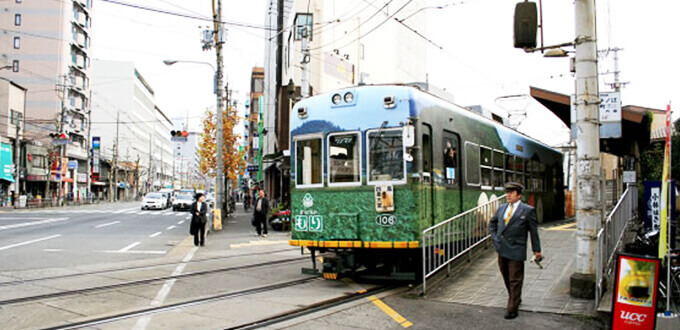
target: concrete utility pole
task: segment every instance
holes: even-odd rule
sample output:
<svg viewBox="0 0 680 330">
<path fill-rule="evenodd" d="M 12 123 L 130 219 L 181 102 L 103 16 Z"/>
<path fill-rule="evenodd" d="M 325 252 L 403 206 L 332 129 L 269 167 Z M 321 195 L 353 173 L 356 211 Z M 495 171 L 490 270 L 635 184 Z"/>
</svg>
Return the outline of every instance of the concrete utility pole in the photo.
<svg viewBox="0 0 680 330">
<path fill-rule="evenodd" d="M 576 97 L 575 104 L 576 110 L 577 140 L 577 194 L 576 271 L 571 276 L 571 295 L 580 298 L 593 299 L 595 290 L 595 271 L 597 242 L 596 235 L 601 226 L 602 218 L 600 176 L 599 121 L 599 102 L 596 34 L 595 17 L 595 0 L 575 0 L 575 28 L 576 32 L 575 47 Z"/>
<path fill-rule="evenodd" d="M 309 40 L 309 33 L 307 25 L 301 28 L 302 37 L 301 44 L 302 57 L 301 64 L 302 68 L 301 77 L 301 95 L 303 99 L 309 97 L 309 91 L 310 87 L 309 80 L 309 71 L 310 53 L 308 44 Z"/>
<path fill-rule="evenodd" d="M 58 180 L 58 195 L 57 200 L 58 206 L 61 206 L 63 195 L 63 180 L 64 166 L 68 166 L 63 161 L 66 151 L 66 145 L 59 144 L 59 157 L 58 162 L 60 166 L 58 167 L 60 180 Z M 67 82 L 68 76 L 64 74 L 63 79 L 63 83 L 59 85 L 60 89 L 61 97 L 61 106 L 58 123 L 57 130 L 59 134 L 64 133 L 64 125 L 63 120 L 64 122 L 65 99 L 67 95 Z"/>
<path fill-rule="evenodd" d="M 92 90 L 90 90 L 90 96 L 88 106 L 89 104 L 89 109 L 87 109 L 87 125 L 88 129 L 86 145 L 87 147 L 87 172 L 86 170 L 87 177 L 86 179 L 87 185 L 85 200 L 89 200 L 91 194 L 92 182 L 91 176 L 92 176 L 93 151 L 91 132 L 91 114 L 92 94 Z"/>
<path fill-rule="evenodd" d="M 113 169 L 112 167 L 114 177 L 113 184 L 113 188 L 111 197 L 111 201 L 117 201 L 118 177 L 118 172 L 117 167 L 119 147 L 119 136 L 120 110 L 118 110 L 116 120 L 116 139 L 114 147 L 113 164 Z"/>
<path fill-rule="evenodd" d="M 20 157 L 21 152 L 20 129 L 21 128 L 20 124 L 22 120 L 16 117 L 15 153 L 15 160 L 14 160 L 16 176 L 14 188 L 15 196 L 15 203 L 14 207 L 17 208 L 19 207 L 20 185 L 21 166 Z"/>
<path fill-rule="evenodd" d="M 217 68 L 216 73 L 216 92 L 217 96 L 216 113 L 217 128 L 216 131 L 216 160 L 217 164 L 215 201 L 218 208 L 222 210 L 223 214 L 225 213 L 224 206 L 224 166 L 223 151 L 224 147 L 223 107 L 223 59 L 222 48 L 224 43 L 222 39 L 221 6 L 221 0 L 217 0 L 217 8 L 215 8 L 215 0 L 213 0 L 214 36 L 216 55 Z"/>
</svg>

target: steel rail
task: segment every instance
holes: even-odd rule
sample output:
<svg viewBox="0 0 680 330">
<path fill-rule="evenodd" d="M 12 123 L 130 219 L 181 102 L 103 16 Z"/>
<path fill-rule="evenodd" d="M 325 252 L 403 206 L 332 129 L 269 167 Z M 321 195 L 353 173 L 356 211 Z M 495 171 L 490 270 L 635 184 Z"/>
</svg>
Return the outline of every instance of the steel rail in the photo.
<svg viewBox="0 0 680 330">
<path fill-rule="evenodd" d="M 307 257 L 292 258 L 273 261 L 262 263 L 239 266 L 201 271 L 177 275 L 163 276 L 140 280 L 129 281 L 115 284 L 85 288 L 31 296 L 9 299 L 0 301 L 0 306 L 36 301 L 93 292 L 120 288 L 125 287 L 145 284 L 174 279 L 193 277 L 246 269 L 256 268 L 261 267 L 298 261 L 307 260 Z"/>
<path fill-rule="evenodd" d="M 319 277 L 313 277 L 309 278 L 299 279 L 239 291 L 220 294 L 202 298 L 194 299 L 182 302 L 170 304 L 164 306 L 147 308 L 139 310 L 104 317 L 96 318 L 79 322 L 47 328 L 45 330 L 56 330 L 75 329 L 94 326 L 118 321 L 126 319 L 148 315 L 196 305 L 240 297 L 289 287 L 308 283 L 319 279 Z"/>
<path fill-rule="evenodd" d="M 185 263 L 180 261 L 176 261 L 174 262 L 160 263 L 141 266 L 101 270 L 71 274 L 57 275 L 39 278 L 22 279 L 0 282 L 0 287 L 18 285 L 42 281 L 69 278 L 81 276 L 85 276 L 121 272 L 125 271 L 151 269 L 159 267 L 174 266 L 180 263 Z M 252 256 L 282 252 L 293 251 L 297 250 L 297 248 L 293 248 L 289 249 L 284 249 L 271 251 L 250 253 L 244 254 L 227 256 L 196 259 L 191 260 L 186 263 L 196 263 L 227 259 Z"/>
</svg>

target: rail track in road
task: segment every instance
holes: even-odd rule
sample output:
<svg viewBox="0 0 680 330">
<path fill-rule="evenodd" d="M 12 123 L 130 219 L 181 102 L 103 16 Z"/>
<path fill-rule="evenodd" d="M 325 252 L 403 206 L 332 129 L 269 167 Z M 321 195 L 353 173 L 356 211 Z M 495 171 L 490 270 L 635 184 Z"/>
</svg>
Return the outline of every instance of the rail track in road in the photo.
<svg viewBox="0 0 680 330">
<path fill-rule="evenodd" d="M 83 276 L 97 275 L 129 271 L 141 270 L 173 266 L 183 262 L 181 261 L 176 261 L 172 262 L 158 263 L 148 265 L 101 270 L 69 274 L 49 276 L 38 278 L 20 279 L 9 281 L 0 282 L 0 287 L 9 286 L 13 286 L 58 279 L 73 278 Z M 192 264 L 220 260 L 261 255 L 268 255 L 274 253 L 298 250 L 296 247 L 291 249 L 284 249 L 262 252 L 258 252 L 235 255 L 217 257 L 201 258 L 194 259 L 185 263 Z"/>
<path fill-rule="evenodd" d="M 175 275 L 153 277 L 139 280 L 127 281 L 114 284 L 90 287 L 72 290 L 67 290 L 44 294 L 0 300 L 0 306 L 22 303 L 39 301 L 43 300 L 83 294 L 122 288 L 139 285 L 150 284 L 162 281 L 208 275 L 263 267 L 309 260 L 307 256 L 291 258 L 246 265 L 220 268 Z"/>
</svg>

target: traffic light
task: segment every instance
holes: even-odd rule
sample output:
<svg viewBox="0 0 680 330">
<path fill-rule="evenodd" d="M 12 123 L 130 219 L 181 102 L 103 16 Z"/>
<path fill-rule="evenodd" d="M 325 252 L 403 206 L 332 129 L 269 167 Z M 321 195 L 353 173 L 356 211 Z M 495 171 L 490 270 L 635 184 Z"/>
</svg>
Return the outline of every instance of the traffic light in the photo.
<svg viewBox="0 0 680 330">
<path fill-rule="evenodd" d="M 185 130 L 173 130 L 169 133 L 171 133 L 171 140 L 175 142 L 186 142 L 189 134 L 189 132 Z"/>
</svg>

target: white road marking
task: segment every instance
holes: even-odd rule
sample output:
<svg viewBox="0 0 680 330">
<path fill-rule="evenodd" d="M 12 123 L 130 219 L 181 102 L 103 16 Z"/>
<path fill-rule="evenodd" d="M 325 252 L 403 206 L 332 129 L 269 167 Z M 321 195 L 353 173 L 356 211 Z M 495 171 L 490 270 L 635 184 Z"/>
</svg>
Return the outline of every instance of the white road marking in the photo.
<svg viewBox="0 0 680 330">
<path fill-rule="evenodd" d="M 120 252 L 126 252 L 138 245 L 142 243 L 140 242 L 135 242 L 117 251 Z"/>
<path fill-rule="evenodd" d="M 136 212 L 136 214 L 141 215 L 147 214 L 149 212 L 145 211 L 139 211 L 141 212 Z"/>
<path fill-rule="evenodd" d="M 156 307 L 161 305 L 167 297 L 177 279 L 170 279 L 165 282 L 163 286 L 159 291 L 154 299 L 150 304 L 151 307 Z M 194 255 L 197 250 L 197 247 L 193 247 L 189 252 L 182 261 L 176 268 L 173 272 L 171 276 L 177 276 L 181 274 L 189 261 L 193 258 Z M 131 329 L 136 330 L 143 330 L 147 327 L 151 320 L 152 315 L 146 315 L 138 320 L 134 327 Z"/>
<path fill-rule="evenodd" d="M 173 225 L 170 226 L 165 229 L 167 230 L 171 230 L 175 228 L 175 226 Z"/>
<path fill-rule="evenodd" d="M 191 215 L 187 215 L 185 218 L 185 220 L 190 220 L 191 219 Z"/>
<path fill-rule="evenodd" d="M 153 238 L 159 235 L 161 235 L 162 232 L 157 232 L 148 236 L 150 237 L 148 238 Z"/>
<path fill-rule="evenodd" d="M 16 224 L 1 226 L 0 225 L 0 230 L 19 228 L 23 227 L 39 225 L 44 224 L 56 222 L 68 220 L 69 218 L 65 217 L 64 218 L 60 218 L 46 219 L 45 220 L 29 222 Z"/>
<path fill-rule="evenodd" d="M 116 224 L 120 223 L 120 221 L 115 221 L 107 223 L 106 223 L 95 226 L 94 228 L 100 228 Z"/>
<path fill-rule="evenodd" d="M 62 252 L 66 250 L 61 249 L 45 249 L 42 251 L 47 252 Z"/>
<path fill-rule="evenodd" d="M 14 244 L 1 247 L 0 246 L 0 251 L 10 249 L 12 248 L 30 244 L 38 242 L 56 238 L 62 236 L 59 234 L 55 235 L 32 240 Z"/>
<path fill-rule="evenodd" d="M 185 220 L 182 220 L 177 223 L 179 225 L 183 224 Z"/>
<path fill-rule="evenodd" d="M 166 253 L 166 251 L 154 250 L 132 250 L 128 251 L 112 250 L 105 250 L 103 251 L 95 251 L 98 252 L 106 253 L 123 254 L 156 254 L 161 255 Z"/>
<path fill-rule="evenodd" d="M 177 213 L 177 214 L 174 215 L 176 216 L 182 216 L 185 214 L 181 213 Z"/>
<path fill-rule="evenodd" d="M 42 218 L 22 217 L 0 217 L 0 220 L 42 220 L 47 218 L 41 217 Z"/>
<path fill-rule="evenodd" d="M 259 240 L 257 241 L 251 241 L 248 243 L 230 244 L 230 248 L 238 248 L 256 246 L 265 246 L 274 245 L 287 244 L 290 242 L 287 240 L 271 240 L 273 241 L 265 240 Z"/>
</svg>

